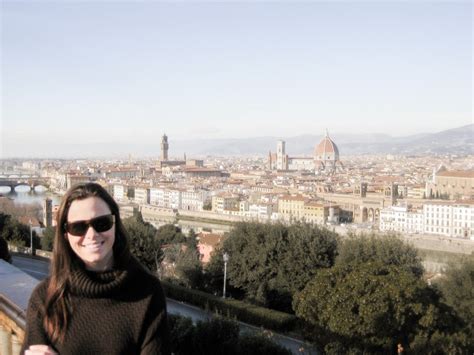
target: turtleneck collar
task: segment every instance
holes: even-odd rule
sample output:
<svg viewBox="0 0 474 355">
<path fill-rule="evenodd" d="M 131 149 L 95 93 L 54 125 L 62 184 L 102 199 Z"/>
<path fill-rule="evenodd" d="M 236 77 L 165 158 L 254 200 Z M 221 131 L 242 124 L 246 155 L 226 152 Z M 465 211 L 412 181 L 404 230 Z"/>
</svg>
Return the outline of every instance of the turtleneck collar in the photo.
<svg viewBox="0 0 474 355">
<path fill-rule="evenodd" d="M 130 274 L 130 270 L 114 270 L 99 272 L 91 271 L 80 269 L 71 274 L 70 283 L 70 288 L 71 294 L 92 298 L 97 297 L 109 296 L 120 289 L 126 284 Z"/>
</svg>

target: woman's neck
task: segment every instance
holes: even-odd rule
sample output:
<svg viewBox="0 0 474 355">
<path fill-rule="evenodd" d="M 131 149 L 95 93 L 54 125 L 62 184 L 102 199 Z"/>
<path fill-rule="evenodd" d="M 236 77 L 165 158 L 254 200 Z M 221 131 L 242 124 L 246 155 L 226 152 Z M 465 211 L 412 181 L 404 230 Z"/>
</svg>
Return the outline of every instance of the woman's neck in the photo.
<svg viewBox="0 0 474 355">
<path fill-rule="evenodd" d="M 96 263 L 85 263 L 85 266 L 86 270 L 91 271 L 101 272 L 102 271 L 108 271 L 113 269 L 114 264 L 114 260 L 113 255 L 111 257 L 106 260 L 102 260 Z"/>
</svg>

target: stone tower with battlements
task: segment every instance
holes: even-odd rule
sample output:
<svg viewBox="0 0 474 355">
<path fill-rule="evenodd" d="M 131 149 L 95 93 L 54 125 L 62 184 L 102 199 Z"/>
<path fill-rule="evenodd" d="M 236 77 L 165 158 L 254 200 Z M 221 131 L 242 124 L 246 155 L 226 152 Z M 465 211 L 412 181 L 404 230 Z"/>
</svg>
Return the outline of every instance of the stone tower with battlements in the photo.
<svg viewBox="0 0 474 355">
<path fill-rule="evenodd" d="M 168 142 L 168 138 L 165 133 L 162 138 L 161 145 L 161 161 L 168 161 L 168 152 L 169 146 Z"/>
</svg>

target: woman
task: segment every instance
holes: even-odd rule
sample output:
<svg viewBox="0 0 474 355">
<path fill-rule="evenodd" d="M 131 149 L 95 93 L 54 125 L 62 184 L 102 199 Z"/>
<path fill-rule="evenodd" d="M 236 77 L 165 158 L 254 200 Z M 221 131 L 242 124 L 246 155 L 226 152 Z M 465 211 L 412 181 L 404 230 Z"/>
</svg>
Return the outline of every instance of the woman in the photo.
<svg viewBox="0 0 474 355">
<path fill-rule="evenodd" d="M 168 353 L 168 337 L 166 305 L 160 282 L 143 267 L 130 253 L 125 230 L 120 218 L 118 205 L 100 184 L 86 183 L 72 187 L 64 196 L 58 212 L 57 223 L 50 277 L 41 282 L 32 293 L 27 312 L 27 326 L 23 348 L 25 355 L 36 354 L 156 354 Z"/>
</svg>

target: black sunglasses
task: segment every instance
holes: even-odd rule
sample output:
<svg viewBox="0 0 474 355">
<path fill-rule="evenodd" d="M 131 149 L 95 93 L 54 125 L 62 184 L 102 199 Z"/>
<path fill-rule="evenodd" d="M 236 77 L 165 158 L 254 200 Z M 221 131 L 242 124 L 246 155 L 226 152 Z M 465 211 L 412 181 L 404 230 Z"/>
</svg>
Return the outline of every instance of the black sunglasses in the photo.
<svg viewBox="0 0 474 355">
<path fill-rule="evenodd" d="M 94 230 L 99 233 L 107 231 L 111 229 L 114 224 L 115 220 L 115 216 L 111 214 L 107 215 L 100 216 L 89 220 L 84 221 L 80 221 L 65 223 L 64 226 L 65 230 L 70 234 L 74 236 L 81 236 L 85 235 L 89 228 L 89 227 L 93 227 Z"/>
</svg>

